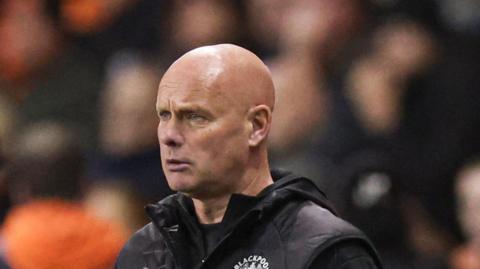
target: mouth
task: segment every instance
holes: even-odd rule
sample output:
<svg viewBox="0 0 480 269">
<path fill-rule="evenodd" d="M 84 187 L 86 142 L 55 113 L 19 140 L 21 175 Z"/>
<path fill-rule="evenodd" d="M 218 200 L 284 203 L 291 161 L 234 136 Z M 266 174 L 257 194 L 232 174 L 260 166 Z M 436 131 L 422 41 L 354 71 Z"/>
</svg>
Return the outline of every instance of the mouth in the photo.
<svg viewBox="0 0 480 269">
<path fill-rule="evenodd" d="M 191 164 L 191 162 L 187 160 L 177 159 L 172 158 L 168 158 L 165 162 L 166 166 L 166 169 L 171 172 L 181 172 L 187 170 Z"/>
</svg>

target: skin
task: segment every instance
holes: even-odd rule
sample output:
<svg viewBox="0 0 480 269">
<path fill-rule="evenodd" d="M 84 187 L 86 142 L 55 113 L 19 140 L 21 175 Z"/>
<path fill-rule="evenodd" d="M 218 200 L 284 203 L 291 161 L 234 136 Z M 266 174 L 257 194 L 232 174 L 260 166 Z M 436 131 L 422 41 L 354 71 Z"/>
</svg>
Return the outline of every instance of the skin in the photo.
<svg viewBox="0 0 480 269">
<path fill-rule="evenodd" d="M 158 122 L 154 106 L 157 93 L 156 88 L 158 81 L 158 75 L 154 67 L 144 63 L 135 63 L 125 67 L 117 68 L 107 81 L 107 84 L 103 98 L 103 105 L 101 131 L 100 135 L 102 150 L 111 154 L 119 156 L 127 156 L 142 152 L 157 145 L 157 140 L 154 129 L 155 131 Z"/>
<path fill-rule="evenodd" d="M 254 196 L 267 186 L 273 183 L 269 170 L 266 143 L 266 139 L 270 129 L 272 112 L 274 103 L 274 88 L 269 70 L 258 57 L 249 51 L 230 43 L 197 48 L 185 54 L 172 64 L 163 76 L 159 86 L 156 106 L 159 118 L 158 135 L 161 153 L 161 162 L 170 188 L 185 194 L 193 199 L 196 213 L 200 223 L 217 223 L 222 221 L 230 196 L 234 193 Z"/>
<path fill-rule="evenodd" d="M 464 168 L 459 174 L 456 184 L 456 190 L 459 215 L 459 219 L 465 234 L 471 246 L 480 251 L 480 217 L 478 213 L 480 208 L 480 163 L 477 162 Z"/>
</svg>

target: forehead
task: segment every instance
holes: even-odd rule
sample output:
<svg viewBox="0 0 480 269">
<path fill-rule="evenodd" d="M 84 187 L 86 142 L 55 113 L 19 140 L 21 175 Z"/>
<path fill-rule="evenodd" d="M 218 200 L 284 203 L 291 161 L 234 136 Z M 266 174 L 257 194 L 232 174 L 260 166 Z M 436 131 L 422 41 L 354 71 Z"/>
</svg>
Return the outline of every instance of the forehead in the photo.
<svg viewBox="0 0 480 269">
<path fill-rule="evenodd" d="M 162 80 L 159 86 L 157 98 L 157 102 L 159 103 L 167 101 L 170 102 L 172 101 L 177 102 L 203 102 L 208 101 L 214 99 L 220 95 L 220 93 L 211 88 L 206 86 L 201 80 L 197 79 L 186 79 L 180 80 Z"/>
<path fill-rule="evenodd" d="M 230 99 L 224 87 L 221 76 L 224 71 L 221 67 L 215 66 L 208 67 L 203 70 L 198 70 L 195 68 L 177 68 L 167 71 L 160 82 L 157 99 L 157 103 L 160 104 L 163 102 L 196 102 L 194 103 L 226 101 Z"/>
</svg>

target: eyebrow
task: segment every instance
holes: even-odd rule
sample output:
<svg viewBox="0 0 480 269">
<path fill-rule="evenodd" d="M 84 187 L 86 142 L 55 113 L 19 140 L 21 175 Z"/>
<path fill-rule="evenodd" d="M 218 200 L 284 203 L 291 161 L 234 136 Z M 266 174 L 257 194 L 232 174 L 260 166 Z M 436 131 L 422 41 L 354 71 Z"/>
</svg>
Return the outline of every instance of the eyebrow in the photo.
<svg viewBox="0 0 480 269">
<path fill-rule="evenodd" d="M 173 111 L 178 114 L 183 114 L 191 112 L 198 112 L 208 117 L 214 117 L 213 113 L 204 108 L 200 106 L 199 105 L 186 103 L 186 104 L 177 105 L 176 109 Z M 169 109 L 165 109 L 161 107 L 156 107 L 157 113 L 158 114 L 161 112 L 168 111 L 172 111 Z"/>
</svg>

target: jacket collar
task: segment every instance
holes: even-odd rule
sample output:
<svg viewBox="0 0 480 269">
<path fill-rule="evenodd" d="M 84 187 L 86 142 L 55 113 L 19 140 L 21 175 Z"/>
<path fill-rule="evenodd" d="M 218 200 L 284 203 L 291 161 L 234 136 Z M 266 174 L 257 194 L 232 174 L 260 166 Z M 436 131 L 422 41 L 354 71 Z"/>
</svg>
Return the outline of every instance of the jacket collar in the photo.
<svg viewBox="0 0 480 269">
<path fill-rule="evenodd" d="M 292 199 L 305 200 L 309 200 L 323 207 L 336 214 L 335 210 L 323 193 L 314 182 L 307 178 L 298 176 L 289 172 L 278 170 L 273 170 L 271 174 L 274 180 L 274 184 L 268 186 L 256 196 L 248 196 L 240 194 L 233 194 L 230 199 L 223 222 L 229 226 L 245 216 L 249 213 L 256 212 L 252 215 L 261 216 L 267 212 L 276 208 L 281 204 L 289 201 Z M 197 226 L 198 223 L 191 198 L 179 193 L 170 196 L 155 204 L 151 204 L 146 207 L 147 213 L 157 226 L 162 227 L 169 227 L 174 225 L 178 225 L 178 221 L 182 219 L 191 225 Z"/>
</svg>

